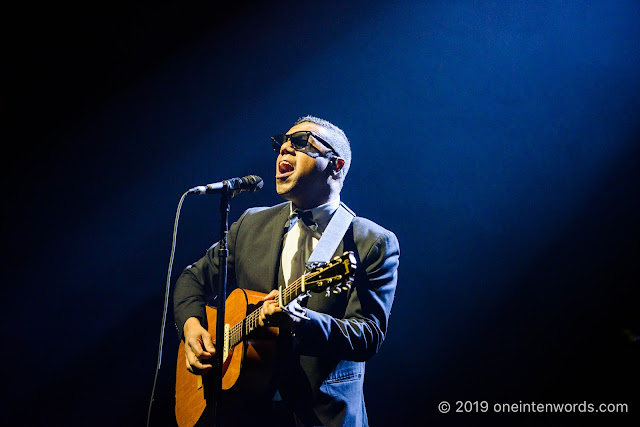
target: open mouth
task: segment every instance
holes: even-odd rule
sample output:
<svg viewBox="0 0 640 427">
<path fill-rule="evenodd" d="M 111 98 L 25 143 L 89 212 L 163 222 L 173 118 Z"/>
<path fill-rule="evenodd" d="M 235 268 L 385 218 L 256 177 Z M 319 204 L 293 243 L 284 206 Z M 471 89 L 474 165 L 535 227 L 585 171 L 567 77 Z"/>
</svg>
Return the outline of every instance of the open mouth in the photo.
<svg viewBox="0 0 640 427">
<path fill-rule="evenodd" d="M 284 178 L 290 175 L 294 170 L 294 166 L 286 160 L 282 160 L 278 165 L 278 173 L 276 174 L 276 178 Z"/>
</svg>

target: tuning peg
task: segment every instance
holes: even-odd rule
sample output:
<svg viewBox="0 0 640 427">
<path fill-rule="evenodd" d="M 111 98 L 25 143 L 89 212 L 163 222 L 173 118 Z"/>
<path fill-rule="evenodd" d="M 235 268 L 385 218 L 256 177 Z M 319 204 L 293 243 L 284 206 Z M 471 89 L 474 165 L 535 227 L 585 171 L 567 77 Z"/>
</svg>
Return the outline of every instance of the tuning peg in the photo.
<svg viewBox="0 0 640 427">
<path fill-rule="evenodd" d="M 328 297 L 329 297 L 331 293 L 330 288 L 327 287 L 325 292 L 325 296 Z"/>
<path fill-rule="evenodd" d="M 333 293 L 335 294 L 339 294 L 341 292 L 341 288 L 339 287 L 337 287 L 333 289 Z"/>
</svg>

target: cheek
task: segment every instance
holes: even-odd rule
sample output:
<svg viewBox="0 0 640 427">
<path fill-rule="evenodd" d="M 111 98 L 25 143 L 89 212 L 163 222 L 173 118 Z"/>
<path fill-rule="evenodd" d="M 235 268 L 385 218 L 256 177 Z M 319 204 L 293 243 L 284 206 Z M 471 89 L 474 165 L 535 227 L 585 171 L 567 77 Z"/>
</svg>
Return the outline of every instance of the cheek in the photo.
<svg viewBox="0 0 640 427">
<path fill-rule="evenodd" d="M 327 161 L 321 158 L 315 159 L 308 157 L 298 159 L 296 165 L 296 169 L 300 178 L 307 177 L 309 179 L 319 179 L 319 177 L 324 176 L 327 165 Z"/>
<path fill-rule="evenodd" d="M 326 158 L 322 158 L 317 160 L 314 162 L 314 169 L 320 174 L 325 175 L 325 173 L 330 165 L 327 159 Z"/>
<path fill-rule="evenodd" d="M 299 171 L 301 175 L 306 175 L 314 173 L 317 167 L 316 163 L 313 159 L 308 157 L 304 157 L 297 160 L 296 167 Z"/>
</svg>

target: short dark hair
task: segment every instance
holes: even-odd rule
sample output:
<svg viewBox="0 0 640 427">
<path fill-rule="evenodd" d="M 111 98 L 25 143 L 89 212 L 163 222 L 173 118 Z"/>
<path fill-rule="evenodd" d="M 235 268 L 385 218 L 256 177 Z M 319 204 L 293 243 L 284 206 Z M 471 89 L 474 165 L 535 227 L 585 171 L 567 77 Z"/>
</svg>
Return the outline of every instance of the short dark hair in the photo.
<svg viewBox="0 0 640 427">
<path fill-rule="evenodd" d="M 327 141 L 331 146 L 336 154 L 344 160 L 344 165 L 341 170 L 342 176 L 342 181 L 344 181 L 350 167 L 352 157 L 350 143 L 344 131 L 329 121 L 311 115 L 307 115 L 298 119 L 294 124 L 294 126 L 304 122 L 308 122 L 316 124 L 328 130 L 329 134 L 327 138 Z"/>
</svg>

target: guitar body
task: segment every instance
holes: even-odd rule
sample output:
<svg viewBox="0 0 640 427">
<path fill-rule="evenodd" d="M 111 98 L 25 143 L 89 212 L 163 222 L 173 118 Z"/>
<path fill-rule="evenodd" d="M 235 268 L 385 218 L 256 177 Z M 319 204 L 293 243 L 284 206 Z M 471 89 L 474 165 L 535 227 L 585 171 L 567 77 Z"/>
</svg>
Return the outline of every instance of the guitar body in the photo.
<svg viewBox="0 0 640 427">
<path fill-rule="evenodd" d="M 230 392 L 226 395 L 235 394 L 245 396 L 264 392 L 269 386 L 275 353 L 275 338 L 278 333 L 278 328 L 261 328 L 229 350 L 229 354 L 223 364 L 222 389 Z M 202 416 L 208 404 L 207 399 L 209 395 L 207 388 L 212 387 L 213 377 L 211 373 L 203 375 L 194 375 L 186 369 L 185 343 L 181 341 L 178 351 L 176 375 L 176 404 L 175 409 L 176 419 L 179 426 L 193 426 Z M 266 294 L 248 290 L 236 289 L 227 298 L 225 308 L 225 324 L 232 326 L 242 322 L 248 314 L 259 308 Z M 214 344 L 217 344 L 216 335 L 217 310 L 207 305 L 206 309 L 208 330 L 213 338 Z"/>
<path fill-rule="evenodd" d="M 224 333 L 228 340 L 225 344 L 225 337 L 217 342 L 216 333 L 217 310 L 211 307 L 206 307 L 208 330 L 212 337 L 217 351 L 227 352 L 222 369 L 221 416 L 229 416 L 223 425 L 237 425 L 232 418 L 235 413 L 248 410 L 246 406 L 234 406 L 235 402 L 252 402 L 269 400 L 275 391 L 271 375 L 274 370 L 276 343 L 279 328 L 259 327 L 258 310 L 266 294 L 237 288 L 228 297 L 225 304 L 225 326 L 230 328 Z M 178 352 L 176 375 L 176 404 L 175 411 L 177 423 L 180 427 L 193 426 L 200 421 L 204 422 L 211 412 L 206 409 L 212 407 L 214 402 L 206 402 L 213 397 L 213 374 L 195 375 L 186 370 L 185 344 L 181 341 Z M 338 293 L 349 289 L 355 273 L 356 261 L 352 252 L 345 252 L 342 256 L 305 274 L 281 290 L 278 296 L 281 307 L 285 307 L 301 294 L 313 292 Z"/>
</svg>

